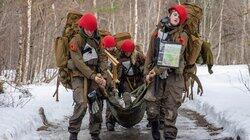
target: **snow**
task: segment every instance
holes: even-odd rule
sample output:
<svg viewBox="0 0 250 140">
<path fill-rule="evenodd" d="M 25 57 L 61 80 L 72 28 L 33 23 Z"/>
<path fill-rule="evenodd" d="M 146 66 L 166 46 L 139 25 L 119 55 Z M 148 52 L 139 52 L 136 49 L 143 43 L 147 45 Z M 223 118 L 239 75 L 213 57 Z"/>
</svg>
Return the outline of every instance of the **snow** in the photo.
<svg viewBox="0 0 250 140">
<path fill-rule="evenodd" d="M 216 66 L 213 68 L 214 74 L 209 75 L 206 67 L 198 67 L 198 76 L 204 88 L 204 92 L 203 96 L 195 96 L 194 101 L 188 100 L 182 106 L 196 111 L 206 116 L 206 119 L 210 122 L 223 127 L 225 131 L 229 133 L 234 135 L 236 139 L 238 135 L 241 139 L 246 140 L 250 139 L 250 94 L 245 87 L 242 81 L 245 81 L 249 87 L 250 78 L 248 74 L 247 66 L 243 65 L 238 65 L 234 66 Z"/>
<path fill-rule="evenodd" d="M 209 75 L 207 71 L 207 67 L 199 66 L 198 69 L 198 75 L 203 85 L 204 93 L 202 97 L 195 95 L 195 96 L 193 101 L 187 99 L 182 107 L 194 110 L 205 116 L 208 121 L 218 126 L 222 126 L 224 131 L 234 136 L 234 138 L 239 137 L 244 140 L 250 139 L 250 94 L 244 86 L 243 81 L 245 81 L 248 86 L 250 81 L 246 65 L 236 65 L 234 66 L 215 66 L 213 69 L 215 74 Z M 31 92 L 32 96 L 23 97 L 22 93 L 10 86 L 5 85 L 6 94 L 0 94 L 0 103 L 3 102 L 5 106 L 0 104 L 0 140 L 17 140 L 41 139 L 41 135 L 45 132 L 38 132 L 35 130 L 43 124 L 38 113 L 38 108 L 43 107 L 46 115 L 49 121 L 55 123 L 59 123 L 63 121 L 67 121 L 66 117 L 71 116 L 73 109 L 72 91 L 68 91 L 60 85 L 59 92 L 59 102 L 56 102 L 52 96 L 54 93 L 56 86 L 55 87 L 56 79 L 51 84 L 36 84 L 25 86 Z M 82 129 L 86 129 L 88 126 L 88 112 L 87 115 L 83 120 Z M 60 127 L 59 130 L 66 131 L 67 126 Z M 63 125 L 67 125 L 67 122 L 64 122 Z M 7 103 L 11 101 L 11 105 Z M 198 132 L 196 136 L 200 136 Z M 51 137 L 55 136 L 52 133 Z"/>
<path fill-rule="evenodd" d="M 5 139 L 9 140 L 16 139 L 26 139 L 22 136 L 29 135 L 33 135 L 31 134 L 37 135 L 36 129 L 41 126 L 42 126 L 42 122 L 39 115 L 38 110 L 42 106 L 49 121 L 55 122 L 59 122 L 59 120 L 65 119 L 65 116 L 69 116 L 72 112 L 73 108 L 72 103 L 73 103 L 71 91 L 67 92 L 63 87 L 60 87 L 59 92 L 59 102 L 55 102 L 55 98 L 52 98 L 56 86 L 48 84 L 41 84 L 39 85 L 33 85 L 25 87 L 28 88 L 32 94 L 31 100 L 25 105 L 23 107 L 19 106 L 16 107 L 17 103 L 10 107 L 0 107 L 0 139 Z M 14 99 L 15 98 L 22 94 L 17 91 L 10 87 L 6 94 L 13 94 Z M 20 101 L 15 99 L 15 103 Z"/>
</svg>

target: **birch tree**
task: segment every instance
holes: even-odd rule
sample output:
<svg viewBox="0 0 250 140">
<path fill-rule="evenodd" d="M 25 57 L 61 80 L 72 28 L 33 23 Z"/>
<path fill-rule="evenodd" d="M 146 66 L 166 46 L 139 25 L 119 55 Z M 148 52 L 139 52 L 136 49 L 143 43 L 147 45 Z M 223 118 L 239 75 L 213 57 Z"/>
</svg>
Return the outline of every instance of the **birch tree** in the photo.
<svg viewBox="0 0 250 140">
<path fill-rule="evenodd" d="M 158 0 L 158 7 L 157 14 L 156 25 L 158 23 L 160 19 L 161 7 L 162 4 L 161 3 L 162 0 Z"/>
<path fill-rule="evenodd" d="M 242 19 L 243 17 L 242 22 L 242 27 L 241 42 L 241 59 L 242 63 L 243 63 L 247 62 L 245 60 L 245 54 L 246 38 L 247 34 L 246 30 L 247 14 L 248 10 L 247 12 L 248 8 L 247 10 L 247 0 L 243 0 L 243 8 Z"/>
<path fill-rule="evenodd" d="M 28 28 L 27 37 L 27 43 L 25 55 L 25 65 L 23 73 L 23 82 L 26 83 L 27 83 L 28 77 L 28 71 L 30 59 L 30 51 L 31 39 L 30 41 L 31 33 L 31 22 L 32 10 L 31 12 L 32 8 L 32 0 L 27 0 L 28 7 L 27 12 L 27 30 Z"/>
<path fill-rule="evenodd" d="M 135 0 L 135 19 L 134 24 L 135 22 L 134 35 L 134 42 L 137 42 L 138 28 L 138 10 L 137 12 L 138 8 L 138 0 Z"/>
<path fill-rule="evenodd" d="M 95 10 L 97 7 L 97 5 L 96 0 L 93 0 L 93 6 Z M 95 17 L 98 18 L 97 12 L 94 12 Z"/>
<path fill-rule="evenodd" d="M 129 31 L 131 34 L 132 30 L 132 0 L 129 0 Z"/>
<path fill-rule="evenodd" d="M 218 51 L 216 59 L 215 63 L 216 62 L 217 65 L 220 57 L 221 51 L 222 37 L 222 32 L 223 18 L 224 3 L 225 0 L 222 0 L 220 14 L 220 18 L 219 22 L 220 20 L 219 29 L 219 39 L 218 37 L 219 42 Z"/>
<path fill-rule="evenodd" d="M 20 11 L 18 14 L 19 23 L 18 21 L 19 24 L 18 25 L 19 32 L 18 43 L 19 52 L 18 59 L 18 64 L 16 72 L 16 78 L 15 80 L 18 85 L 21 84 L 23 72 L 22 70 L 23 64 L 24 51 L 23 40 L 23 27 L 22 18 L 22 14 Z"/>
</svg>

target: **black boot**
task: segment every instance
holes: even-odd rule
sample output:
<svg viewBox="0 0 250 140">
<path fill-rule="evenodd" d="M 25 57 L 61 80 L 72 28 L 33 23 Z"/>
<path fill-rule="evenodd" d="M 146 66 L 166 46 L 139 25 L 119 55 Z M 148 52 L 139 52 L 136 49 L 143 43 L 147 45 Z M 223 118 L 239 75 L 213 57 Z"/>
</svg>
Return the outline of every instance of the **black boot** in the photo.
<svg viewBox="0 0 250 140">
<path fill-rule="evenodd" d="M 160 140 L 161 137 L 159 129 L 159 121 L 151 121 L 151 127 L 152 135 L 154 139 L 155 140 Z"/>
<path fill-rule="evenodd" d="M 164 129 L 164 121 L 160 121 L 160 124 L 159 129 L 162 130 Z"/>
<path fill-rule="evenodd" d="M 146 126 L 148 128 L 152 127 L 151 126 L 151 123 L 149 121 Z"/>
<path fill-rule="evenodd" d="M 100 134 L 92 134 L 91 137 L 92 140 L 100 140 L 99 135 Z"/>
<path fill-rule="evenodd" d="M 77 137 L 78 133 L 70 133 L 70 135 L 69 140 L 77 140 Z"/>
<path fill-rule="evenodd" d="M 111 123 L 107 122 L 106 125 L 108 131 L 114 131 L 114 129 L 115 125 Z"/>
</svg>

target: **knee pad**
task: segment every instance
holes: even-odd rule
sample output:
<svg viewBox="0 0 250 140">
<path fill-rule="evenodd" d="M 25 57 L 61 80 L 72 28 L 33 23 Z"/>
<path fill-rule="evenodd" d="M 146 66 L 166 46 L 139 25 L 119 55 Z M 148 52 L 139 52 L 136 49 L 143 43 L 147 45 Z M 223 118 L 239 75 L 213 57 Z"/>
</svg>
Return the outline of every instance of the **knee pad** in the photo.
<svg viewBox="0 0 250 140">
<path fill-rule="evenodd" d="M 148 107 L 147 113 L 148 117 L 148 119 L 154 119 L 158 117 L 159 113 L 159 112 L 156 107 Z"/>
</svg>

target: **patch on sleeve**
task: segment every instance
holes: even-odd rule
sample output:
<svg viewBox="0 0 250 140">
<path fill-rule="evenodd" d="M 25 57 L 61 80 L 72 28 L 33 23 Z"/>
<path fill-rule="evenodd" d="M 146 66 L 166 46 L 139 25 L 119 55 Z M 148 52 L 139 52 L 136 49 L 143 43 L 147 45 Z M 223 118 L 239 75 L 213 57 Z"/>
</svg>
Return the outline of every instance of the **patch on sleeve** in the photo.
<svg viewBox="0 0 250 140">
<path fill-rule="evenodd" d="M 180 43 L 183 47 L 184 46 L 187 44 L 187 39 L 185 37 L 181 36 L 179 36 L 177 40 L 179 44 Z"/>
<path fill-rule="evenodd" d="M 69 46 L 70 50 L 76 52 L 78 51 L 78 48 L 76 44 L 75 43 L 71 43 Z"/>
</svg>

